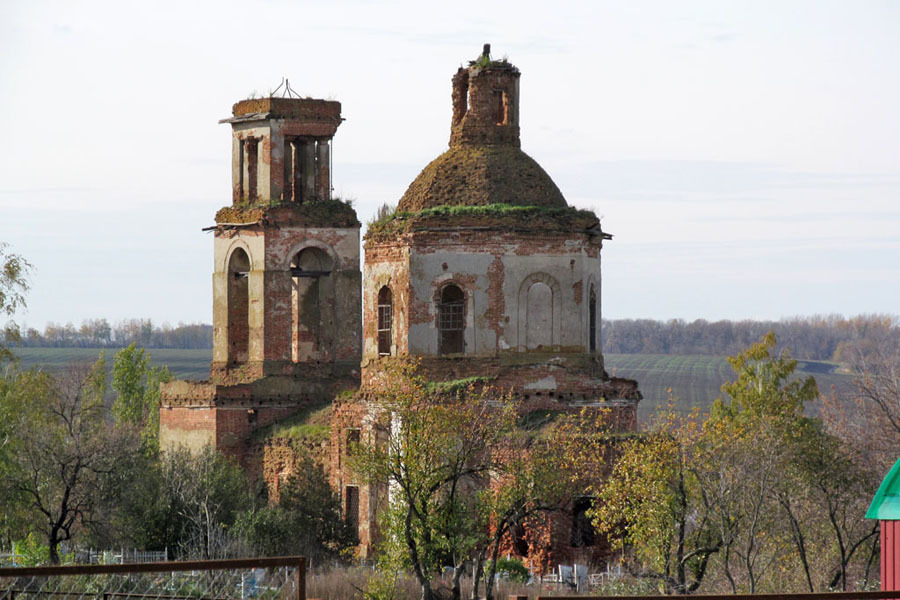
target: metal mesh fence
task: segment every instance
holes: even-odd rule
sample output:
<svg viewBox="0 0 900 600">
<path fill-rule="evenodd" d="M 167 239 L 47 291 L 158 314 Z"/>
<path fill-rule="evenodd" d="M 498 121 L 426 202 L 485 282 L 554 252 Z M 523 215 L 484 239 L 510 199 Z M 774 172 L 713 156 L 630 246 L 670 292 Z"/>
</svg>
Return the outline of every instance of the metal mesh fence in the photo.
<svg viewBox="0 0 900 600">
<path fill-rule="evenodd" d="M 223 600 L 254 598 L 265 600 L 305 600 L 305 559 L 301 557 L 276 558 L 110 565 L 71 566 L 0 569 L 0 600 L 22 600 L 36 598 L 59 600 L 170 599 Z"/>
</svg>

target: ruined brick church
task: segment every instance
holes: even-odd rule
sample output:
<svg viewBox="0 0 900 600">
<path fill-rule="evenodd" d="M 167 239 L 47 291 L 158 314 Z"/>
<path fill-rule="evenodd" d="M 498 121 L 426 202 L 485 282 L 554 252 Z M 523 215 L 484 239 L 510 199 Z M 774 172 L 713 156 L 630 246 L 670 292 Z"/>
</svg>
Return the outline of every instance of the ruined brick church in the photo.
<svg viewBox="0 0 900 600">
<path fill-rule="evenodd" d="M 449 149 L 426 166 L 401 197 L 394 213 L 370 226 L 364 238 L 365 262 L 360 264 L 360 224 L 351 205 L 331 197 L 331 141 L 342 121 L 340 102 L 297 98 L 265 98 L 240 101 L 233 106 L 233 117 L 221 121 L 232 126 L 232 204 L 217 211 L 214 228 L 214 351 L 209 380 L 163 383 L 159 435 L 163 448 L 182 446 L 196 449 L 209 444 L 239 461 L 255 478 L 264 477 L 272 493 L 290 473 L 298 447 L 290 440 L 260 438 L 258 433 L 314 404 L 332 403 L 329 439 L 315 447 L 342 502 L 346 519 L 357 527 L 361 556 L 367 556 L 376 537 L 376 515 L 387 500 L 386 486 L 362 483 L 344 463 L 349 444 L 373 439 L 377 400 L 368 388 L 384 367 L 415 356 L 422 374 L 432 382 L 478 377 L 514 394 L 523 414 L 533 411 L 573 411 L 592 406 L 610 408 L 620 429 L 634 430 L 639 393 L 635 382 L 606 375 L 600 350 L 601 248 L 610 238 L 593 212 L 571 208 L 549 175 L 520 148 L 519 70 L 508 62 L 491 60 L 488 45 L 483 54 L 452 76 L 452 116 Z M 578 503 L 554 536 L 554 549 L 562 558 L 577 545 Z"/>
</svg>

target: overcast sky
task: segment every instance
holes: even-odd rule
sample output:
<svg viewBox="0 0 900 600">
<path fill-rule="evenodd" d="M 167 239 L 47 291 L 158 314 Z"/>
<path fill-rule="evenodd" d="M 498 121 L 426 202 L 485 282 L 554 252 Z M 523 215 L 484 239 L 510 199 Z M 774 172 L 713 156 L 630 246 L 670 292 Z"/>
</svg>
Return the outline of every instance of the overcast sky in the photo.
<svg viewBox="0 0 900 600">
<path fill-rule="evenodd" d="M 334 185 L 338 194 L 352 198 L 364 223 L 383 202 L 396 202 L 419 171 L 447 147 L 451 112 L 450 79 L 459 65 L 477 56 L 484 42 L 521 69 L 521 146 L 551 174 L 570 204 L 595 210 L 614 237 L 604 248 L 604 318 L 772 318 L 819 313 L 900 313 L 900 2 L 724 2 L 546 2 L 165 2 L 2 1 L 0 5 L 0 237 L 34 264 L 28 311 L 17 319 L 32 326 L 94 318 L 149 317 L 158 322 L 211 322 L 212 236 L 200 231 L 230 199 L 230 128 L 216 121 L 230 115 L 231 104 L 253 92 L 266 94 L 286 76 L 303 95 L 340 100 L 345 120 L 333 141 Z"/>
</svg>

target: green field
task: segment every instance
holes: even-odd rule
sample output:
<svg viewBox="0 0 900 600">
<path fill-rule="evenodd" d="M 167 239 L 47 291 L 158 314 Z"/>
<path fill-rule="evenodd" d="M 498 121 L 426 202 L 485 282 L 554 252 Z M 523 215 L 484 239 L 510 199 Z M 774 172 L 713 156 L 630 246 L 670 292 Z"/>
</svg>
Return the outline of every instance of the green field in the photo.
<svg viewBox="0 0 900 600">
<path fill-rule="evenodd" d="M 639 407 L 639 417 L 642 422 L 646 421 L 657 407 L 665 406 L 669 398 L 668 388 L 676 401 L 676 408 L 685 413 L 695 407 L 707 408 L 721 393 L 720 388 L 723 383 L 734 379 L 734 372 L 723 356 L 618 354 L 604 354 L 606 369 L 610 375 L 636 379 L 644 398 Z M 852 378 L 849 374 L 842 372 L 839 364 L 821 361 L 801 361 L 796 372 L 801 376 L 814 375 L 821 393 L 830 393 L 833 386 L 837 393 L 848 393 L 854 389 Z"/>
<path fill-rule="evenodd" d="M 146 351 L 151 357 L 153 364 L 157 366 L 168 366 L 177 379 L 186 379 L 203 380 L 209 378 L 209 367 L 212 357 L 212 349 L 147 349 Z M 95 362 L 102 350 L 94 348 L 15 348 L 14 353 L 20 360 L 22 366 L 26 368 L 37 366 L 52 370 L 64 368 L 71 363 Z M 113 358 L 118 349 L 106 349 L 105 353 L 108 369 L 112 367 Z"/>
<path fill-rule="evenodd" d="M 667 389 L 671 388 L 678 409 L 685 412 L 696 406 L 706 408 L 720 394 L 720 386 L 733 378 L 733 373 L 724 356 L 696 356 L 625 354 L 606 354 L 605 359 L 606 368 L 610 375 L 636 379 L 644 398 L 639 407 L 639 418 L 645 422 L 656 408 L 666 404 L 668 397 Z M 147 349 L 155 365 L 168 366 L 176 378 L 202 380 L 208 378 L 212 349 L 177 350 L 173 349 Z M 24 367 L 41 366 L 51 369 L 60 369 L 73 362 L 94 362 L 100 350 L 83 348 L 20 348 L 15 350 Z M 837 363 L 818 361 L 807 361 L 799 363 L 799 374 L 815 376 L 821 392 L 829 393 L 833 386 L 838 393 L 853 391 L 852 377 L 842 371 Z M 115 350 L 107 349 L 107 366 L 111 368 Z"/>
</svg>

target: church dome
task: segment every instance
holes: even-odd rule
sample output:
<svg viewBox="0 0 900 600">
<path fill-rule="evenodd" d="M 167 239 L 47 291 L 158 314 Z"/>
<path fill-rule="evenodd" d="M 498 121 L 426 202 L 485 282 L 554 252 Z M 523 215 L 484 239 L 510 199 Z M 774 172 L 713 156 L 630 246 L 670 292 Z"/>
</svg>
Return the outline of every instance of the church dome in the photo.
<svg viewBox="0 0 900 600">
<path fill-rule="evenodd" d="M 567 203 L 555 183 L 537 162 L 517 147 L 509 145 L 497 145 L 479 146 L 462 145 L 451 148 L 428 164 L 412 183 L 399 201 L 398 212 L 415 212 L 435 206 L 474 206 L 496 204 L 506 204 L 523 206 L 566 207 Z"/>
<path fill-rule="evenodd" d="M 491 60 L 490 45 L 485 43 L 482 55 L 466 68 L 460 67 L 452 80 L 452 96 L 453 110 L 449 150 L 431 162 L 412 183 L 398 203 L 398 212 L 415 212 L 438 206 L 481 206 L 495 204 L 557 208 L 565 208 L 567 203 L 550 176 L 530 157 L 520 149 L 519 128 L 519 70 L 506 60 Z"/>
</svg>

